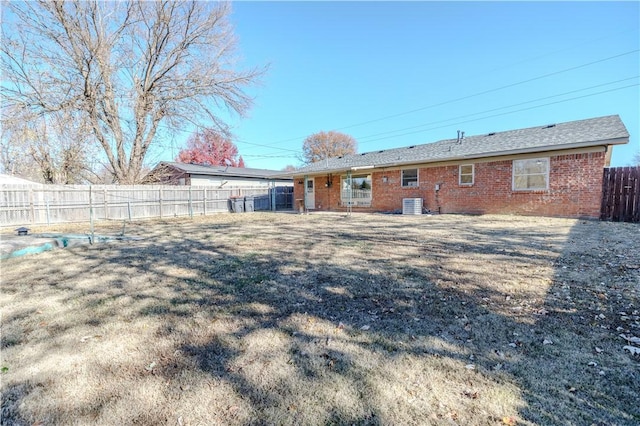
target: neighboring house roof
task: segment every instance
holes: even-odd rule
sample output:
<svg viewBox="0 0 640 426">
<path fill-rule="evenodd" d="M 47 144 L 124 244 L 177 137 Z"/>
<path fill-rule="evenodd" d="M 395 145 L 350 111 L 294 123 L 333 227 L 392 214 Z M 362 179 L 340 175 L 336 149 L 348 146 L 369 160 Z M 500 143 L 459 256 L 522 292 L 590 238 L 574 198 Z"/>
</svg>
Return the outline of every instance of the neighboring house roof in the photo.
<svg viewBox="0 0 640 426">
<path fill-rule="evenodd" d="M 277 171 L 264 169 L 244 168 L 221 166 L 210 166 L 172 162 L 161 162 L 158 167 L 165 165 L 176 169 L 188 174 L 197 175 L 222 176 L 229 177 L 238 177 L 262 179 L 277 178 L 282 179 L 282 171 Z"/>
<path fill-rule="evenodd" d="M 21 178 L 11 175 L 4 174 L 0 174 L 0 184 L 21 185 L 42 185 L 42 184 Z"/>
<path fill-rule="evenodd" d="M 377 168 L 436 162 L 472 159 L 586 147 L 604 145 L 623 144 L 628 142 L 629 133 L 618 115 L 608 116 L 536 127 L 492 133 L 476 136 L 465 136 L 461 141 L 451 139 L 425 144 L 370 152 L 326 159 L 301 168 L 289 174 L 298 176 L 306 174 L 323 173 L 370 168 Z"/>
</svg>

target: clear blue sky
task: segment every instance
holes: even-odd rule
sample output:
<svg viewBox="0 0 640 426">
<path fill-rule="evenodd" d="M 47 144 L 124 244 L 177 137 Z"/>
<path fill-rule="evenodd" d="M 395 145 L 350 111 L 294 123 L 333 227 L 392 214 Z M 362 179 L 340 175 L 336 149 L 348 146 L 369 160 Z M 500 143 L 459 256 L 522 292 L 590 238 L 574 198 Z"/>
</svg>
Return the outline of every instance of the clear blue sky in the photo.
<svg viewBox="0 0 640 426">
<path fill-rule="evenodd" d="M 627 165 L 639 149 L 640 14 L 638 2 L 536 2 L 532 3 L 470 2 L 234 2 L 232 18 L 244 67 L 271 65 L 260 86 L 250 90 L 256 104 L 245 119 L 232 119 L 234 140 L 249 167 L 279 169 L 289 164 L 297 165 L 304 137 L 319 131 L 338 130 L 356 137 L 359 152 L 418 144 L 456 137 L 457 129 L 472 135 L 615 114 L 619 114 L 631 135 L 629 145 L 615 147 L 611 164 L 615 166 Z M 161 160 L 170 160 L 189 135 L 184 134 L 175 139 L 175 149 L 163 152 Z"/>
</svg>

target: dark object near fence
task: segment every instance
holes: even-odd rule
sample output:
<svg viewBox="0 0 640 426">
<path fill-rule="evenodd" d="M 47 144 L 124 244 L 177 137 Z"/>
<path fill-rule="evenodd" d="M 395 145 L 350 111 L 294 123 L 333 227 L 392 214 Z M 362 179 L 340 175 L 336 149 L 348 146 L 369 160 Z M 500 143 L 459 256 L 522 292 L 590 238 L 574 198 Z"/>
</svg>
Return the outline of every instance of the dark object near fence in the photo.
<svg viewBox="0 0 640 426">
<path fill-rule="evenodd" d="M 275 201 L 275 210 L 289 210 L 293 208 L 293 187 L 277 187 L 275 188 L 270 188 L 267 194 L 252 195 L 233 197 L 229 198 L 228 203 L 229 212 L 237 213 L 260 211 L 267 211 L 274 210 L 273 204 Z"/>
<path fill-rule="evenodd" d="M 229 199 L 229 208 L 230 212 L 237 213 L 243 213 L 245 210 L 245 197 L 233 197 Z"/>
<path fill-rule="evenodd" d="M 600 219 L 611 221 L 640 222 L 640 166 L 635 167 L 604 168 L 603 176 L 602 199 Z"/>
<path fill-rule="evenodd" d="M 271 198 L 269 194 L 265 194 L 263 195 L 257 195 L 253 197 L 254 210 L 257 211 L 267 211 L 271 210 Z"/>
<path fill-rule="evenodd" d="M 246 196 L 244 200 L 244 211 L 247 212 L 254 212 L 254 196 Z"/>
<path fill-rule="evenodd" d="M 17 233 L 17 235 L 21 236 L 25 236 L 28 235 L 29 228 L 23 227 L 21 227 L 16 229 Z"/>
<path fill-rule="evenodd" d="M 275 192 L 275 198 L 276 210 L 289 210 L 293 209 L 293 187 L 280 186 L 282 187 L 277 187 L 270 190 Z"/>
</svg>

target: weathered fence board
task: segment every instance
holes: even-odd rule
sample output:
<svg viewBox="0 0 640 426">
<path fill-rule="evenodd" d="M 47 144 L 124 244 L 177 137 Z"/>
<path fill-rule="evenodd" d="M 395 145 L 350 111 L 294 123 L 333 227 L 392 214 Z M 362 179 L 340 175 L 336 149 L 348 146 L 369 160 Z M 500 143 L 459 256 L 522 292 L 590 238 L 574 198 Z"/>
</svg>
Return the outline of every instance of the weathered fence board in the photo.
<svg viewBox="0 0 640 426">
<path fill-rule="evenodd" d="M 128 220 L 185 216 L 204 215 L 228 211 L 228 198 L 240 196 L 260 196 L 259 210 L 272 210 L 272 192 L 279 210 L 292 208 L 291 202 L 281 201 L 281 194 L 288 195 L 292 189 L 287 187 L 263 188 L 222 188 L 208 187 L 139 185 L 133 186 L 121 185 L 3 185 L 0 188 L 0 226 L 36 224 L 48 224 L 72 222 L 83 222 L 107 220 Z"/>
<path fill-rule="evenodd" d="M 640 222 L 640 166 L 636 167 L 627 167 L 605 168 L 603 175 L 601 214 L 600 219 L 603 220 L 633 222 Z"/>
</svg>

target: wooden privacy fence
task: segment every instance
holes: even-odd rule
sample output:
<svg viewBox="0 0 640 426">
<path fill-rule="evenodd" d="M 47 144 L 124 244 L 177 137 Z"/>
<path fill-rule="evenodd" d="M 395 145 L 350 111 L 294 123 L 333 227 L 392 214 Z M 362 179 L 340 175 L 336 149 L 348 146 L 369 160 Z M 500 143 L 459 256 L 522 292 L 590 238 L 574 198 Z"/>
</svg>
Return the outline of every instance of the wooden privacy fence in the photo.
<svg viewBox="0 0 640 426">
<path fill-rule="evenodd" d="M 635 167 L 626 167 L 604 168 L 602 194 L 603 194 L 600 219 L 612 221 L 640 222 L 640 166 Z"/>
<path fill-rule="evenodd" d="M 281 209 L 291 207 L 281 201 L 283 191 L 278 188 L 257 187 L 253 188 L 220 188 L 202 186 L 196 187 L 187 186 L 125 185 L 1 185 L 0 190 L 0 226 L 36 224 L 48 224 L 72 222 L 84 222 L 104 220 L 128 220 L 185 216 L 204 215 L 229 211 L 229 200 L 234 197 L 253 196 L 258 200 L 257 209 L 270 210 L 272 205 Z M 270 201 L 278 195 L 275 205 Z"/>
</svg>

